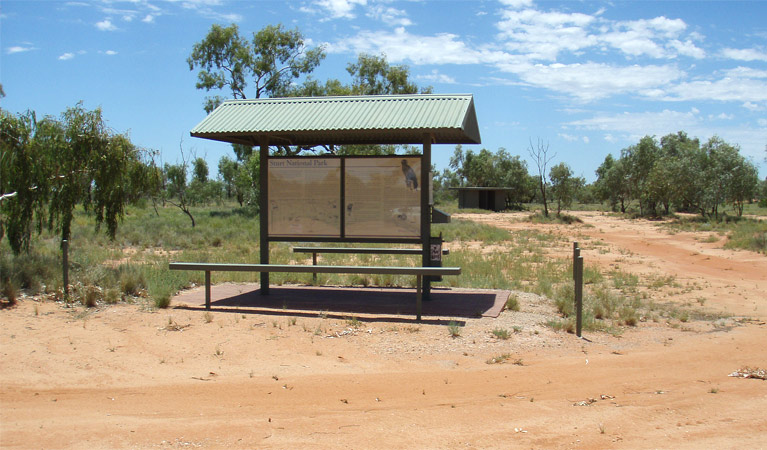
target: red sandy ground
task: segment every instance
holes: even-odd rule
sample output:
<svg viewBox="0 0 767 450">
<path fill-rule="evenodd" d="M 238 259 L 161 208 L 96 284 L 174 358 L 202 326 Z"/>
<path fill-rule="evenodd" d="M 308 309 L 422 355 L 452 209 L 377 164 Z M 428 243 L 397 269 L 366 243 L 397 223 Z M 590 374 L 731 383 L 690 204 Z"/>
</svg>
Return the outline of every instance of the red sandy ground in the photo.
<svg viewBox="0 0 767 450">
<path fill-rule="evenodd" d="M 676 285 L 651 293 L 669 301 L 724 315 L 721 319 L 670 324 L 647 320 L 617 336 L 588 332 L 584 341 L 540 324 L 556 314 L 549 302 L 532 295 L 520 295 L 521 312 L 504 312 L 497 318 L 456 319 L 465 324 L 459 337 L 451 338 L 445 324 L 414 324 L 411 317 L 360 315 L 357 328 L 340 315 L 281 310 L 256 313 L 218 312 L 173 308 L 159 312 L 123 304 L 84 314 L 82 310 L 28 299 L 0 312 L 0 447 L 24 449 L 263 448 L 407 448 L 632 449 L 767 448 L 767 381 L 727 376 L 744 366 L 767 368 L 767 257 L 749 252 L 722 250 L 723 241 L 709 243 L 701 233 L 670 233 L 646 221 L 628 221 L 597 213 L 580 213 L 584 226 L 533 225 L 516 221 L 518 214 L 471 215 L 467 217 L 513 230 L 534 227 L 581 242 L 586 261 L 608 270 L 616 268 L 645 277 L 673 276 Z M 507 341 L 493 337 L 492 330 L 516 328 Z M 564 243 L 548 252 L 565 258 L 571 250 Z M 505 362 L 488 364 L 488 360 L 507 355 Z"/>
</svg>

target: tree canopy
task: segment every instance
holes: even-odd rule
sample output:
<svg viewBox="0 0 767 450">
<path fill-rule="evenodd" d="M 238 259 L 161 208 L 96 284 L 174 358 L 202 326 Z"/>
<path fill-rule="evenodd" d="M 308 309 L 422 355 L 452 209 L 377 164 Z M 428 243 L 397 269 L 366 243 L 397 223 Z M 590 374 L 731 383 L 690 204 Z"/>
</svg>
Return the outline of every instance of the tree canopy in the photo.
<svg viewBox="0 0 767 450">
<path fill-rule="evenodd" d="M 70 238 L 74 207 L 81 205 L 94 216 L 97 229 L 105 223 L 107 235 L 114 238 L 119 220 L 123 217 L 126 204 L 140 197 L 151 188 L 152 166 L 148 152 L 133 145 L 127 135 L 117 134 L 107 128 L 100 109 L 89 111 L 79 104 L 66 110 L 60 118 L 48 117 L 38 120 L 33 112 L 14 115 L 0 109 L 0 227 L 0 240 L 6 233 L 14 254 L 29 250 L 31 231 L 40 231 L 44 225 L 59 233 L 62 240 Z"/>
<path fill-rule="evenodd" d="M 281 25 L 269 25 L 254 33 L 250 41 L 241 36 L 236 23 L 226 27 L 214 24 L 203 39 L 194 45 L 191 54 L 187 60 L 190 70 L 199 69 L 196 87 L 207 91 L 216 90 L 230 93 L 232 99 L 272 97 L 370 95 L 432 93 L 432 87 L 420 87 L 411 80 L 408 66 L 389 64 L 385 55 L 359 54 L 356 62 L 349 63 L 346 70 L 352 79 L 346 84 L 337 79 L 328 79 L 324 83 L 312 78 L 311 74 L 326 56 L 322 47 L 308 48 L 299 29 L 287 30 Z M 391 154 L 403 147 L 371 145 L 361 146 L 356 145 L 324 149 L 339 154 Z M 246 162 L 253 154 L 252 147 L 234 144 L 233 149 L 238 161 Z M 314 149 L 279 146 L 273 149 L 274 154 L 291 155 Z M 209 113 L 225 100 L 223 96 L 215 95 L 206 99 L 204 109 Z M 410 148 L 404 147 L 404 154 L 410 152 Z"/>
<path fill-rule="evenodd" d="M 663 137 L 659 140 L 650 136 L 643 137 L 638 144 L 627 147 L 621 151 L 621 157 L 616 160 L 609 154 L 596 172 L 598 178 L 595 183 L 600 200 L 609 200 L 614 209 L 619 202 L 624 213 L 630 201 L 637 201 L 642 215 L 657 215 L 659 207 L 667 214 L 673 205 L 677 210 L 696 212 L 706 217 L 718 219 L 721 205 L 731 204 L 738 215 L 742 215 L 745 202 L 754 198 L 757 194 L 758 172 L 755 164 L 741 155 L 739 147 L 728 143 L 716 136 L 701 144 L 697 138 L 690 138 L 683 131 Z"/>
<path fill-rule="evenodd" d="M 214 24 L 203 40 L 195 44 L 187 61 L 190 71 L 199 69 L 196 87 L 207 91 L 214 90 L 229 90 L 233 99 L 238 99 L 285 96 L 289 93 L 292 83 L 299 78 L 312 72 L 326 56 L 322 47 L 307 48 L 302 33 L 297 29 L 287 30 L 281 25 L 269 25 L 253 33 L 251 41 L 241 37 L 236 23 L 226 27 Z M 223 101 L 223 97 L 217 95 L 206 99 L 204 109 L 209 113 Z"/>
</svg>

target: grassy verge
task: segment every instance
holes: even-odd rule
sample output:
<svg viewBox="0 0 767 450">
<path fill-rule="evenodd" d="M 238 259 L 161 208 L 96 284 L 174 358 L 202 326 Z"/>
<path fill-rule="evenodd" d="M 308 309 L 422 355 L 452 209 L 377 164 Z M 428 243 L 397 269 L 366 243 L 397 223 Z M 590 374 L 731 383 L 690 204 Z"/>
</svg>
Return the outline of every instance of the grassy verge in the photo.
<svg viewBox="0 0 767 450">
<path fill-rule="evenodd" d="M 724 216 L 718 221 L 710 220 L 700 217 L 690 217 L 680 218 L 662 225 L 672 232 L 686 231 L 701 232 L 712 232 L 727 236 L 724 248 L 748 250 L 767 254 L 767 220 L 733 216 Z"/>
<path fill-rule="evenodd" d="M 193 229 L 188 218 L 176 208 L 130 208 L 114 242 L 96 232 L 83 211 L 77 210 L 70 247 L 70 276 L 73 300 L 88 305 L 121 301 L 142 301 L 153 307 L 166 307 L 177 290 L 204 282 L 203 272 L 169 271 L 168 261 L 252 263 L 259 259 L 258 220 L 230 206 L 193 208 L 197 224 Z M 512 233 L 495 227 L 462 220 L 454 220 L 449 224 L 433 225 L 433 234 L 442 233 L 452 253 L 443 260 L 444 266 L 461 266 L 464 272 L 458 277 L 447 277 L 435 285 L 514 290 L 536 293 L 550 298 L 563 317 L 551 326 L 569 330 L 573 327 L 571 259 L 547 257 L 547 250 L 567 248 L 569 243 L 557 234 L 532 227 Z M 653 303 L 647 293 L 673 283 L 672 277 L 643 279 L 617 269 L 605 273 L 587 264 L 585 268 L 585 330 L 619 332 L 620 328 L 658 317 L 675 317 L 686 320 L 697 316 L 689 311 L 664 308 Z M 13 256 L 6 241 L 0 243 L 1 295 L 9 298 L 21 291 L 31 294 L 48 293 L 59 296 L 62 290 L 61 255 L 57 238 L 47 233 L 34 237 L 31 254 Z M 321 254 L 321 262 L 331 265 L 420 265 L 420 258 L 410 256 Z M 319 274 L 318 284 L 340 285 L 413 286 L 413 277 L 385 275 L 341 275 Z M 293 243 L 275 242 L 270 245 L 270 260 L 275 263 L 310 263 L 311 255 L 292 253 Z M 255 282 L 259 277 L 258 273 L 237 272 L 214 273 L 213 282 Z M 293 283 L 312 284 L 312 274 L 280 274 L 271 274 L 271 282 L 275 284 Z M 739 225 L 756 226 L 758 232 L 764 224 L 754 221 L 738 221 Z M 519 304 L 511 303 L 509 309 L 519 309 Z"/>
</svg>

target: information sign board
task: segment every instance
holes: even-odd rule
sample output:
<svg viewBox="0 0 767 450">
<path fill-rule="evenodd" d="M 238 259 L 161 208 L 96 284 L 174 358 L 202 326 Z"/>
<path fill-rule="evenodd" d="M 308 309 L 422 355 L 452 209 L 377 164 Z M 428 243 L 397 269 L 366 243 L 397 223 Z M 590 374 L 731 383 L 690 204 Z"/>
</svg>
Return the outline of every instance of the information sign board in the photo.
<svg viewBox="0 0 767 450">
<path fill-rule="evenodd" d="M 421 161 L 420 157 L 400 157 L 381 158 L 359 157 L 348 157 L 345 162 L 345 235 L 349 238 L 418 238 L 420 234 L 420 192 L 423 187 L 420 179 Z"/>
<path fill-rule="evenodd" d="M 341 191 L 341 163 L 339 158 L 269 158 L 268 171 L 269 237 L 341 237 L 341 219 L 340 215 Z"/>
<path fill-rule="evenodd" d="M 420 232 L 421 191 L 424 187 L 420 178 L 421 160 L 419 156 L 365 157 L 312 157 L 290 158 L 277 157 L 268 159 L 268 236 L 274 238 L 314 239 L 419 239 Z"/>
</svg>

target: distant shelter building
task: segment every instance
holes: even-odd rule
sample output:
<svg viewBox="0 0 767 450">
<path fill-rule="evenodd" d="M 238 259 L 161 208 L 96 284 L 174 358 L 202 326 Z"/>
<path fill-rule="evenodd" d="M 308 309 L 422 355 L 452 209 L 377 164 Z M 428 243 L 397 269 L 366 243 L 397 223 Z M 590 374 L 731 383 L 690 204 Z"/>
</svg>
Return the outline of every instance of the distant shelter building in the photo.
<svg viewBox="0 0 767 450">
<path fill-rule="evenodd" d="M 507 207 L 507 201 L 508 195 L 512 190 L 511 188 L 497 187 L 460 187 L 455 189 L 458 193 L 458 206 L 461 210 L 470 208 L 491 210 L 496 212 L 505 210 Z"/>
</svg>

